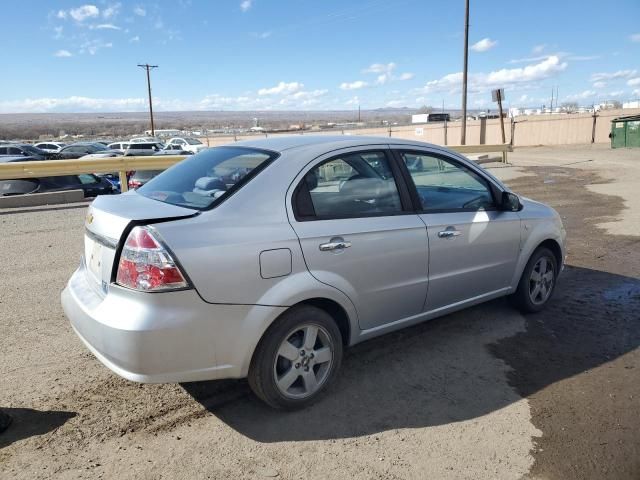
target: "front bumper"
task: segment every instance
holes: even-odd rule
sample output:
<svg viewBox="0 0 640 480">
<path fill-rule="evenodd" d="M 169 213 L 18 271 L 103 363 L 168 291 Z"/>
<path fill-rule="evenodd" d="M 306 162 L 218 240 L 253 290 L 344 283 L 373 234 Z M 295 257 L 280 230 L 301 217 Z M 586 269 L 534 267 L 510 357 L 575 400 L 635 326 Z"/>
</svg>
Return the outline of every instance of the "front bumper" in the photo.
<svg viewBox="0 0 640 480">
<path fill-rule="evenodd" d="M 251 355 L 260 337 L 269 324 L 283 311 L 284 307 L 209 304 L 203 301 L 195 290 L 155 293 L 141 293 L 111 284 L 106 295 L 101 295 L 92 288 L 82 266 L 73 274 L 61 296 L 62 306 L 76 333 L 94 355 L 116 374 L 133 381 L 148 383 L 168 383 L 246 377 Z"/>
</svg>

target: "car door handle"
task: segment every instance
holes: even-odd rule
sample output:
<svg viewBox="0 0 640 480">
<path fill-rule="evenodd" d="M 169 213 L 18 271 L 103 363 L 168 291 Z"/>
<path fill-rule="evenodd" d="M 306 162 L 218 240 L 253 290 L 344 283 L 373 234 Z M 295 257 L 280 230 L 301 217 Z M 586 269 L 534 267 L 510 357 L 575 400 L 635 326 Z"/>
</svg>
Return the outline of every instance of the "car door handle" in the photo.
<svg viewBox="0 0 640 480">
<path fill-rule="evenodd" d="M 348 241 L 341 240 L 339 241 L 331 241 L 327 243 L 321 244 L 320 243 L 319 249 L 322 251 L 331 251 L 341 249 L 349 248 L 352 244 Z"/>
<path fill-rule="evenodd" d="M 457 230 L 446 230 L 438 232 L 438 237 L 443 238 L 451 238 L 456 237 L 461 235 L 461 232 Z"/>
</svg>

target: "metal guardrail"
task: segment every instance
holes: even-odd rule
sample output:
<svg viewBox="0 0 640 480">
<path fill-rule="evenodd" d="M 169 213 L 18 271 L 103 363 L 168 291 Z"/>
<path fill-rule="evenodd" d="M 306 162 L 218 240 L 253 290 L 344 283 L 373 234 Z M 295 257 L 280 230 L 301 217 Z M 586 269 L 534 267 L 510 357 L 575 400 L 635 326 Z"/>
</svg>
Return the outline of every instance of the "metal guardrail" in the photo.
<svg viewBox="0 0 640 480">
<path fill-rule="evenodd" d="M 172 155 L 165 156 L 129 156 L 102 158 L 34 161 L 22 162 L 13 162 L 0 164 L 0 179 L 13 179 L 32 178 L 89 173 L 105 173 L 118 172 L 120 180 L 121 191 L 127 191 L 128 187 L 126 171 L 165 169 L 186 158 L 186 156 Z M 506 153 L 513 150 L 509 144 L 496 144 L 494 145 L 475 145 L 449 146 L 445 147 L 460 153 L 480 153 L 501 152 L 503 160 L 506 164 Z"/>
<path fill-rule="evenodd" d="M 103 158 L 52 160 L 0 163 L 0 179 L 13 179 L 32 178 L 89 173 L 105 173 L 118 172 L 120 180 L 121 191 L 128 191 L 126 171 L 165 169 L 186 158 L 186 156 L 165 155 L 167 156 L 128 156 Z"/>
<path fill-rule="evenodd" d="M 507 152 L 513 152 L 513 147 L 509 144 L 492 144 L 488 145 L 471 145 L 449 146 L 445 147 L 462 154 L 471 153 L 491 153 L 500 152 L 502 155 L 502 159 L 503 163 L 507 163 Z"/>
</svg>

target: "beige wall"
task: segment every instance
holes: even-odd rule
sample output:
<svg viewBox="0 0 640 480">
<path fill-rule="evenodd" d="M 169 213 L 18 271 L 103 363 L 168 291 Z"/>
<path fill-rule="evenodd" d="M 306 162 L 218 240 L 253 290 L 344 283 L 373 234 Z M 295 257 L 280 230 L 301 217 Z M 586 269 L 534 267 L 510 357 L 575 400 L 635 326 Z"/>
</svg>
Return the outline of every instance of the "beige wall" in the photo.
<svg viewBox="0 0 640 480">
<path fill-rule="evenodd" d="M 588 114 L 521 116 L 515 118 L 514 146 L 578 144 L 590 143 L 592 138 L 593 116 Z M 368 128 L 345 130 L 336 129 L 306 132 L 304 134 L 334 135 L 339 134 L 382 136 L 417 140 L 442 145 L 460 145 L 461 122 L 448 122 L 446 128 L 447 141 L 445 143 L 445 128 L 443 123 L 391 127 L 391 134 L 388 127 Z M 486 120 L 485 137 L 481 138 L 482 122 L 474 120 L 467 122 L 467 138 L 466 143 L 470 145 L 502 143 L 499 119 Z M 640 109 L 603 110 L 597 114 L 595 138 L 595 143 L 608 143 L 612 119 L 619 116 L 640 114 Z M 264 137 L 264 133 L 251 135 L 217 136 L 202 140 L 212 146 L 231 143 L 241 140 Z M 505 119 L 505 134 L 507 143 L 511 142 L 511 124 L 509 119 Z M 418 134 L 420 128 L 423 135 Z M 283 134 L 267 134 L 271 136 Z M 285 135 L 296 134 L 290 132 Z"/>
</svg>

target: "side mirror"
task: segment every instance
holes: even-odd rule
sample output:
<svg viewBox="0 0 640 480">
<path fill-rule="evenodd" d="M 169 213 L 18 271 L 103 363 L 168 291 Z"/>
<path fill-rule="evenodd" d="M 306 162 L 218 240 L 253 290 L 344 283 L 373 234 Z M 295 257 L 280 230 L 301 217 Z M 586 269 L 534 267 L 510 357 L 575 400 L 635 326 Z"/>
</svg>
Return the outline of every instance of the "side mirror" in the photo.
<svg viewBox="0 0 640 480">
<path fill-rule="evenodd" d="M 501 206 L 503 211 L 509 211 L 516 212 L 522 210 L 522 205 L 520 202 L 519 198 L 516 194 L 509 192 L 502 192 Z"/>
</svg>

